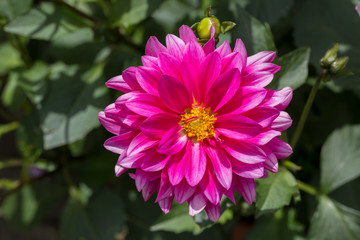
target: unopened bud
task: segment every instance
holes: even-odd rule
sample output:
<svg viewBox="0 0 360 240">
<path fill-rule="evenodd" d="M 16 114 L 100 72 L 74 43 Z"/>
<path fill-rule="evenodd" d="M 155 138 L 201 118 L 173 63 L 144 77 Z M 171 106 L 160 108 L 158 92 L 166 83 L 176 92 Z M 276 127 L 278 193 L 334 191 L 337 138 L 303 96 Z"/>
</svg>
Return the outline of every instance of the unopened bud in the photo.
<svg viewBox="0 0 360 240">
<path fill-rule="evenodd" d="M 330 49 L 329 49 L 321 60 L 320 62 L 320 66 L 324 68 L 329 68 L 334 61 L 336 60 L 337 56 L 338 48 L 338 44 L 336 44 Z"/>
<path fill-rule="evenodd" d="M 330 69 L 330 71 L 332 74 L 336 74 L 343 70 L 346 66 L 349 60 L 349 57 L 341 57 L 343 58 L 339 58 L 332 62 Z"/>
<path fill-rule="evenodd" d="M 197 31 L 200 38 L 201 39 L 210 39 L 211 37 L 211 27 L 214 27 L 215 31 L 215 33 L 214 37 L 217 38 L 220 32 L 220 23 L 218 19 L 216 17 L 212 16 L 210 17 L 206 17 L 200 21 L 199 25 L 197 27 Z"/>
</svg>

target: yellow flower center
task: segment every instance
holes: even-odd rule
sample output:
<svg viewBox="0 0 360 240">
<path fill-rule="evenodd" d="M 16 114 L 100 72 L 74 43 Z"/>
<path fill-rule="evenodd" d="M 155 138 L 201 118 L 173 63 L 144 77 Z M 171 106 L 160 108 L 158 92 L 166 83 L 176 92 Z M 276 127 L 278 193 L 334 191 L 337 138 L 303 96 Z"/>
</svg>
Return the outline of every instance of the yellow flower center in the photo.
<svg viewBox="0 0 360 240">
<path fill-rule="evenodd" d="M 197 104 L 193 104 L 192 109 L 187 109 L 184 114 L 181 115 L 181 119 L 179 123 L 184 129 L 189 137 L 195 138 L 195 141 L 200 141 L 207 138 L 215 136 L 214 127 L 214 123 L 216 119 L 215 114 L 211 114 L 210 108 L 205 108 Z"/>
</svg>

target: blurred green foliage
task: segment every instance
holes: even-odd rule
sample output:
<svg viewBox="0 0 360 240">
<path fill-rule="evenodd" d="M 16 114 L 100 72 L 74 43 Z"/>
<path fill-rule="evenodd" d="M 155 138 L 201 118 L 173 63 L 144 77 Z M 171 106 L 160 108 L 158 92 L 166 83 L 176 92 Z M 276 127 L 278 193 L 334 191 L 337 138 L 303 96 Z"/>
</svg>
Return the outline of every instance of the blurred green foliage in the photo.
<svg viewBox="0 0 360 240">
<path fill-rule="evenodd" d="M 0 0 L 0 205 L 0 220 L 0 239 L 32 239 L 35 228 L 50 219 L 51 224 L 56 230 L 53 237 L 44 235 L 42 239 L 113 239 L 117 240 L 128 239 L 156 240 L 167 239 L 327 239 L 357 239 L 360 234 L 360 193 L 359 189 L 360 161 L 360 30 L 360 18 L 355 10 L 356 0 L 170 0 Z M 174 205 L 169 215 L 163 215 L 153 198 L 145 203 L 128 176 L 116 178 L 113 171 L 117 156 L 103 149 L 102 144 L 110 135 L 98 125 L 97 113 L 114 100 L 121 93 L 106 89 L 104 82 L 130 66 L 140 65 L 146 42 L 151 35 L 163 42 L 167 33 L 178 34 L 177 30 L 183 23 L 190 26 L 202 19 L 204 8 L 213 6 L 213 13 L 222 21 L 234 21 L 237 27 L 220 37 L 220 42 L 227 40 L 234 44 L 236 38 L 242 38 L 250 55 L 262 50 L 275 50 L 279 54 L 275 61 L 282 68 L 269 87 L 275 89 L 289 86 L 294 89 L 294 98 L 288 109 L 294 123 L 286 135 L 290 140 L 310 91 L 320 71 L 319 61 L 330 47 L 339 42 L 339 56 L 350 56 L 348 69 L 356 74 L 322 84 L 317 95 L 301 138 L 290 160 L 303 168 L 298 172 L 280 160 L 279 173 L 257 181 L 257 202 L 249 207 L 238 195 L 236 205 L 223 198 L 221 207 L 223 214 L 218 223 L 212 224 L 203 213 L 193 218 L 187 214 L 187 205 Z M 251 222 L 250 228 L 239 228 L 244 222 Z"/>
</svg>

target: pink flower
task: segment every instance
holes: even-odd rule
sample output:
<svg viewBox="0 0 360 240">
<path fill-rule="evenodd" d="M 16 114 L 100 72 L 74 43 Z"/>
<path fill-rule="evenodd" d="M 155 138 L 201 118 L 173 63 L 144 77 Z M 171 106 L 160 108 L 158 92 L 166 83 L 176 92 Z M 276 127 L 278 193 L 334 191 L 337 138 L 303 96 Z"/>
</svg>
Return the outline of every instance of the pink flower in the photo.
<svg viewBox="0 0 360 240">
<path fill-rule="evenodd" d="M 170 34 L 166 36 L 166 48 L 155 37 L 151 37 L 146 46 L 145 54 L 142 58 L 143 66 L 127 68 L 121 75 L 108 80 L 107 86 L 125 93 L 103 111 L 99 113 L 99 120 L 106 129 L 115 135 L 105 142 L 105 148 L 120 155 L 115 170 L 117 176 L 132 168 L 136 170 L 128 175 L 135 180 L 136 186 L 146 200 L 157 191 L 156 201 L 165 213 L 169 213 L 174 198 L 179 203 L 189 202 L 189 215 L 196 215 L 204 209 L 210 220 L 217 221 L 220 216 L 220 208 L 219 204 L 223 194 L 234 202 L 234 190 L 238 191 L 249 205 L 254 201 L 256 192 L 254 179 L 266 177 L 266 169 L 275 173 L 278 169 L 277 159 L 288 157 L 292 152 L 291 147 L 277 137 L 292 124 L 292 120 L 284 110 L 292 98 L 292 89 L 287 87 L 277 91 L 263 88 L 269 84 L 280 67 L 271 63 L 275 56 L 275 52 L 261 52 L 249 57 L 241 40 L 237 39 L 233 52 L 227 40 L 216 49 L 214 37 L 201 48 L 193 32 L 188 26 L 181 26 L 180 31 L 180 38 Z"/>
<path fill-rule="evenodd" d="M 355 9 L 358 13 L 360 16 L 360 3 L 356 5 Z"/>
</svg>

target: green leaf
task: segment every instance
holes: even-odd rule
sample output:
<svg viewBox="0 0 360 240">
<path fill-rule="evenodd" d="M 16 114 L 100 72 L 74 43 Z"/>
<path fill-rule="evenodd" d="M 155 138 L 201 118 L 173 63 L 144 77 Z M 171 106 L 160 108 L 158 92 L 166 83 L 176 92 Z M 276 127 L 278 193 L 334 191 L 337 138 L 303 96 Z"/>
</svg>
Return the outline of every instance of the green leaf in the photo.
<svg viewBox="0 0 360 240">
<path fill-rule="evenodd" d="M 188 208 L 187 204 L 173 204 L 172 210 L 167 214 L 160 217 L 150 228 L 151 231 L 157 231 L 161 230 L 165 231 L 169 231 L 173 232 L 178 233 L 186 231 L 193 232 L 199 232 L 200 230 L 200 226 L 195 223 L 194 219 L 190 216 L 188 212 Z"/>
<path fill-rule="evenodd" d="M 346 126 L 333 132 L 328 138 L 324 144 L 321 151 L 321 191 L 324 193 L 329 193 L 344 184 L 360 176 L 360 125 L 354 125 L 350 126 Z"/>
<path fill-rule="evenodd" d="M 267 212 L 271 212 L 289 204 L 293 195 L 297 193 L 298 191 L 296 180 L 292 174 L 288 170 L 284 168 L 279 168 L 279 171 L 277 173 L 273 173 L 269 172 L 269 176 L 266 178 L 257 180 L 256 206 L 258 210 L 260 215 Z"/>
<path fill-rule="evenodd" d="M 8 81 L 5 87 L 1 96 L 1 98 L 3 105 L 11 109 L 12 110 L 17 110 L 23 108 L 26 100 L 26 97 L 22 89 L 20 88 L 19 83 L 19 73 L 14 71 L 11 71 L 9 75 Z"/>
<path fill-rule="evenodd" d="M 355 240 L 359 238 L 360 232 L 360 212 L 356 210 L 347 207 L 343 205 L 332 200 L 325 196 L 321 196 L 319 199 L 320 202 L 311 222 L 308 240 L 336 240 L 340 239 Z"/>
<path fill-rule="evenodd" d="M 76 30 L 81 23 L 66 11 L 61 6 L 57 6 L 52 3 L 41 3 L 40 5 L 32 9 L 27 13 L 15 19 L 3 28 L 6 32 L 13 33 L 25 36 L 36 39 L 45 40 L 50 40 L 55 39 L 68 34 Z"/>
<path fill-rule="evenodd" d="M 96 115 L 108 104 L 108 91 L 104 84 L 105 80 L 101 77 L 103 66 L 99 65 L 89 69 L 84 68 L 74 65 L 70 66 L 59 63 L 52 66 L 52 70 L 48 87 L 47 95 L 41 103 L 40 116 L 41 127 L 44 134 L 44 148 L 49 149 L 53 148 L 74 142 L 82 138 L 93 129 L 100 125 Z"/>
<path fill-rule="evenodd" d="M 18 52 L 13 47 L 10 43 L 7 42 L 5 43 L 0 44 L 0 56 L 2 56 L 0 59 L 0 75 L 6 74 L 7 72 L 13 68 L 19 67 L 19 66 L 23 65 L 21 58 Z"/>
<path fill-rule="evenodd" d="M 267 22 L 270 24 L 276 23 L 279 19 L 280 18 L 286 15 L 294 3 L 294 0 L 275 0 L 271 1 L 265 0 L 250 0 L 252 1 L 248 1 L 248 3 L 245 8 L 248 12 L 258 19 L 263 22 Z"/>
<path fill-rule="evenodd" d="M 28 10 L 29 10 L 31 6 L 33 1 L 31 0 L 0 0 L 0 14 L 6 15 L 11 20 L 20 15 L 24 13 Z"/>
<path fill-rule="evenodd" d="M 235 42 L 235 39 L 240 38 L 242 39 L 247 49 L 248 55 L 251 55 L 260 51 L 268 50 L 273 51 L 276 49 L 270 27 L 266 24 L 261 23 L 261 22 L 252 16 L 247 13 L 240 5 L 236 4 L 233 11 L 235 17 L 235 21 L 237 25 L 235 27 L 232 31 L 233 35 L 232 36 L 232 42 Z"/>
<path fill-rule="evenodd" d="M 121 235 L 123 231 L 125 231 L 124 227 L 125 221 L 125 212 L 124 214 L 125 207 L 122 199 L 109 189 L 104 189 L 96 193 L 89 199 L 87 206 L 83 205 L 75 199 L 71 198 L 68 201 L 61 217 L 60 231 L 62 239 L 71 240 L 87 239 L 88 240 L 113 240 L 117 239 L 117 235 Z"/>
<path fill-rule="evenodd" d="M 268 87 L 274 89 L 280 89 L 284 87 L 288 86 L 294 89 L 294 90 L 299 87 L 305 83 L 308 75 L 308 67 L 310 55 L 310 48 L 300 48 L 291 52 L 276 59 L 275 62 L 277 65 L 281 66 L 281 70 L 276 74 L 275 73 L 274 79 Z"/>
<path fill-rule="evenodd" d="M 320 0 L 316 1 L 308 0 L 298 1 L 295 7 L 296 11 L 294 11 L 295 15 L 294 22 L 295 30 L 294 34 L 296 42 L 298 46 L 308 46 L 312 48 L 311 61 L 320 71 L 319 62 L 327 50 L 332 47 L 335 43 L 339 43 L 339 56 L 349 56 L 350 58 L 347 69 L 355 73 L 355 75 L 341 78 L 334 80 L 335 84 L 344 89 L 360 89 L 360 44 L 360 32 L 353 29 L 360 29 L 360 18 L 350 0 L 343 0 L 340 5 L 339 0 Z"/>
<path fill-rule="evenodd" d="M 127 28 L 132 25 L 139 23 L 147 17 L 149 6 L 148 0 L 134 0 L 126 1 L 118 0 L 111 8 L 109 19 L 110 25 L 113 27 L 123 26 L 123 27 Z"/>
<path fill-rule="evenodd" d="M 16 231 L 26 231 L 31 229 L 34 225 L 38 223 L 41 219 L 54 205 L 65 193 L 64 184 L 53 180 L 42 182 L 30 185 L 25 185 L 19 190 L 7 197 L 4 201 L 1 207 L 2 215 L 6 221 L 10 224 L 10 227 Z"/>
</svg>

